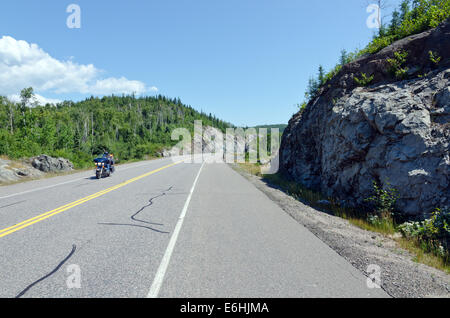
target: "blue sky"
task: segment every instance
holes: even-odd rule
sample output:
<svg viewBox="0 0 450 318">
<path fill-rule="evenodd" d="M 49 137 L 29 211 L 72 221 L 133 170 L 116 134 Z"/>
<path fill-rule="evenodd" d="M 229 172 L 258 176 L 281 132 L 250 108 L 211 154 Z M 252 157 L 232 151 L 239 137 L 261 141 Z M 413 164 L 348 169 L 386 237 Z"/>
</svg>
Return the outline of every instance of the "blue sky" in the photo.
<svg viewBox="0 0 450 318">
<path fill-rule="evenodd" d="M 139 84 L 145 84 L 144 95 L 160 94 L 180 98 L 185 103 L 237 125 L 248 125 L 286 123 L 296 111 L 295 103 L 301 103 L 309 77 L 316 73 L 319 63 L 329 70 L 337 62 L 341 49 L 353 50 L 368 43 L 374 31 L 366 26 L 368 1 L 360 0 L 333 0 L 315 1 L 293 0 L 150 0 L 106 1 L 102 0 L 40 1 L 17 0 L 4 2 L 0 6 L 0 36 L 12 37 L 2 48 L 7 51 L 14 42 L 18 48 L 25 48 L 13 41 L 25 41 L 29 44 L 34 43 L 42 50 L 38 55 L 36 47 L 26 56 L 51 56 L 42 65 L 56 72 L 47 74 L 49 83 L 42 84 L 43 79 L 30 74 L 20 81 L 12 75 L 9 84 L 0 95 L 10 94 L 15 85 L 39 83 L 37 93 L 48 98 L 77 100 L 93 94 L 98 95 Z M 81 7 L 81 29 L 68 29 L 66 8 L 71 2 Z M 57 76 L 61 76 L 58 61 L 75 73 L 60 82 Z M 93 88 L 95 81 L 109 79 L 100 86 Z M 89 82 L 79 84 L 80 77 L 89 77 Z M 391 0 L 392 8 L 400 2 Z M 16 64 L 23 60 L 16 55 Z"/>
</svg>

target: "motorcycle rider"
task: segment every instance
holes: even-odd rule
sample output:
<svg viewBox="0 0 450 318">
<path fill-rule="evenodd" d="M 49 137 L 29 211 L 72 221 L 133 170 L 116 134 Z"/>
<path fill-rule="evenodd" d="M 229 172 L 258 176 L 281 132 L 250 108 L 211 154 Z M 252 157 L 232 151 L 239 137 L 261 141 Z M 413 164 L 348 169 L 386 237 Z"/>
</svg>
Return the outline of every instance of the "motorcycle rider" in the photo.
<svg viewBox="0 0 450 318">
<path fill-rule="evenodd" d="M 114 173 L 115 169 L 115 163 L 113 154 L 109 154 L 110 161 L 111 165 L 111 172 Z"/>
<path fill-rule="evenodd" d="M 108 167 L 112 173 L 115 171 L 114 162 L 114 158 L 112 154 L 109 154 L 109 152 L 105 151 L 102 157 L 107 159 L 107 163 Z"/>
</svg>

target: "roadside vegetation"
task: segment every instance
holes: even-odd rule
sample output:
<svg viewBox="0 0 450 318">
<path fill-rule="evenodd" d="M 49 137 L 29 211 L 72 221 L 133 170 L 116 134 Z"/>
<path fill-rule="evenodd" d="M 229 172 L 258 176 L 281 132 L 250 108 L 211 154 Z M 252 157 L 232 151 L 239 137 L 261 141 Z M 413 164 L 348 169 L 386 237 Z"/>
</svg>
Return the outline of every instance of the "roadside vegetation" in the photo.
<svg viewBox="0 0 450 318">
<path fill-rule="evenodd" d="M 106 150 L 115 155 L 119 162 L 126 162 L 148 158 L 158 157 L 163 149 L 172 147 L 177 141 L 171 141 L 171 131 L 177 127 L 184 127 L 193 132 L 194 120 L 202 120 L 203 124 L 224 130 L 231 125 L 218 119 L 212 115 L 196 111 L 190 106 L 185 105 L 178 99 L 172 99 L 160 95 L 155 97 L 111 96 L 100 98 L 92 97 L 79 102 L 65 101 L 56 105 L 37 105 L 33 100 L 33 88 L 29 88 L 22 90 L 20 103 L 15 103 L 0 95 L 0 154 L 12 159 L 27 158 L 45 153 L 51 156 L 66 158 L 73 162 L 77 169 L 89 167 L 92 163 L 92 158 Z"/>
<path fill-rule="evenodd" d="M 449 249 L 450 235 L 450 210 L 442 210 L 436 209 L 430 219 L 414 222 L 403 222 L 401 217 L 395 213 L 395 204 L 398 197 L 397 190 L 389 186 L 383 188 L 374 183 L 373 195 L 365 200 L 368 204 L 360 208 L 352 208 L 342 205 L 340 201 L 333 198 L 329 198 L 318 192 L 308 189 L 300 184 L 286 179 L 280 174 L 268 175 L 261 175 L 259 164 L 242 163 L 238 166 L 248 173 L 261 177 L 266 183 L 277 186 L 287 194 L 309 206 L 347 220 L 352 224 L 365 230 L 380 233 L 395 240 L 400 247 L 410 252 L 414 256 L 413 260 L 442 270 L 450 275 L 450 253 Z"/>
<path fill-rule="evenodd" d="M 382 23 L 378 31 L 370 42 L 365 48 L 356 50 L 348 53 L 345 49 L 341 51 L 341 55 L 336 66 L 328 72 L 325 71 L 323 66 L 319 65 L 318 73 L 310 78 L 305 94 L 305 102 L 298 105 L 303 110 L 307 102 L 316 98 L 321 88 L 327 84 L 334 76 L 338 74 L 344 65 L 353 61 L 365 55 L 376 53 L 398 40 L 436 27 L 441 23 L 450 17 L 450 0 L 403 0 L 398 8 L 394 10 L 391 16 L 391 20 L 389 24 Z M 400 79 L 405 75 L 408 70 L 401 67 L 402 61 L 406 56 L 400 55 L 405 53 L 399 52 L 397 56 L 392 59 L 393 64 L 392 67 L 396 77 Z M 368 86 L 372 80 L 368 74 L 363 74 L 355 80 L 359 86 Z M 434 52 L 431 52 L 430 58 L 437 66 L 439 59 Z"/>
</svg>

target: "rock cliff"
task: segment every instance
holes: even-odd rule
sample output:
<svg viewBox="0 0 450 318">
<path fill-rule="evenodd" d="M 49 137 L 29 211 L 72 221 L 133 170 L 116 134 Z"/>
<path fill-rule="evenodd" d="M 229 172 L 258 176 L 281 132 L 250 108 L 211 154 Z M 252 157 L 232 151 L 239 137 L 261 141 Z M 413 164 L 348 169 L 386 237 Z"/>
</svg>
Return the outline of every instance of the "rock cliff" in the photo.
<svg viewBox="0 0 450 318">
<path fill-rule="evenodd" d="M 410 218 L 426 216 L 436 208 L 450 205 L 450 159 L 449 152 L 450 130 L 450 24 L 448 20 L 435 29 L 400 40 L 376 54 L 365 56 L 344 66 L 340 72 L 320 90 L 317 98 L 311 100 L 304 111 L 294 115 L 283 135 L 280 153 L 280 166 L 283 174 L 308 187 L 355 206 L 364 204 L 364 199 L 372 195 L 373 180 L 385 186 L 389 183 L 400 192 L 396 208 Z M 394 52 L 408 52 L 406 61 L 402 67 L 407 71 L 403 80 L 398 80 L 393 73 L 387 60 L 394 57 Z M 359 87 L 354 79 L 363 73 L 374 78 L 367 87 Z M 441 58 L 438 64 L 430 60 L 430 51 Z"/>
</svg>

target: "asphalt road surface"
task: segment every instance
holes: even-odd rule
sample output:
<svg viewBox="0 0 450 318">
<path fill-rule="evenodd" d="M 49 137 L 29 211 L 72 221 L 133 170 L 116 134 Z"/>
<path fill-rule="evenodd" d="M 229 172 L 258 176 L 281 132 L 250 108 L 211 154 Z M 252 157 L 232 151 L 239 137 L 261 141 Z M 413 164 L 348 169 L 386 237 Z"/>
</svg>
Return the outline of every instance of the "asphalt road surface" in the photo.
<svg viewBox="0 0 450 318">
<path fill-rule="evenodd" d="M 388 297 L 381 289 L 368 289 L 366 277 L 306 229 L 291 218 L 272 201 L 226 164 L 198 164 L 174 163 L 170 158 L 120 166 L 112 177 L 96 180 L 92 171 L 0 187 L 0 297 L 228 297 Z"/>
</svg>

